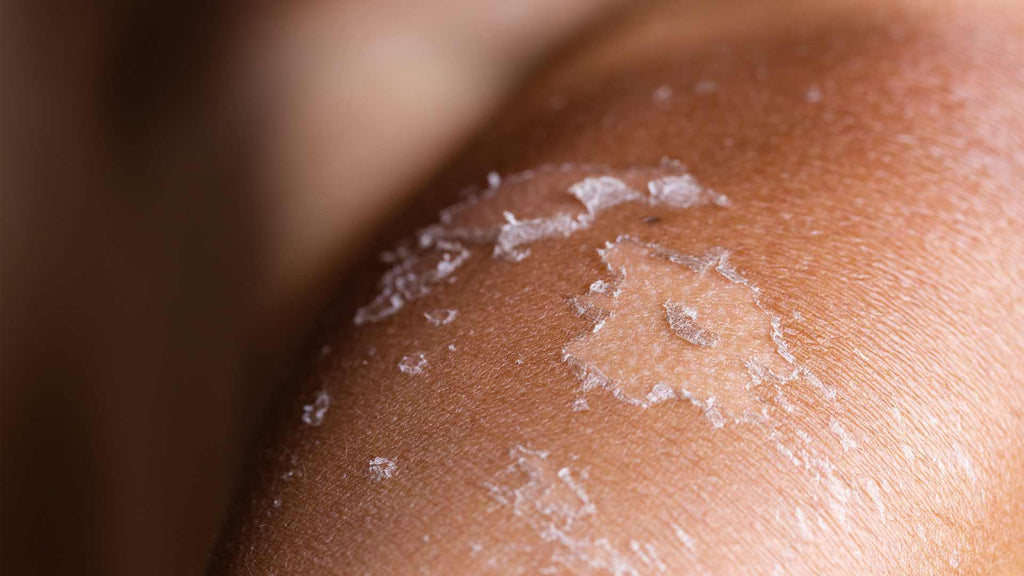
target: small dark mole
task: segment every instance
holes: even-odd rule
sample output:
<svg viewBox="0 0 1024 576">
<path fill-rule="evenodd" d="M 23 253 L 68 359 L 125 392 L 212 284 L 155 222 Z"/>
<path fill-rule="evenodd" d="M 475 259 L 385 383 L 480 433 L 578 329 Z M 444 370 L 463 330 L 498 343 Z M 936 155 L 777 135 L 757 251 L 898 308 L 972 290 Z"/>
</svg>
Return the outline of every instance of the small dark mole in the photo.
<svg viewBox="0 0 1024 576">
<path fill-rule="evenodd" d="M 645 223 L 649 224 L 653 224 L 657 223 L 661 221 L 661 218 L 660 218 L 656 216 L 645 216 L 642 221 Z"/>
</svg>

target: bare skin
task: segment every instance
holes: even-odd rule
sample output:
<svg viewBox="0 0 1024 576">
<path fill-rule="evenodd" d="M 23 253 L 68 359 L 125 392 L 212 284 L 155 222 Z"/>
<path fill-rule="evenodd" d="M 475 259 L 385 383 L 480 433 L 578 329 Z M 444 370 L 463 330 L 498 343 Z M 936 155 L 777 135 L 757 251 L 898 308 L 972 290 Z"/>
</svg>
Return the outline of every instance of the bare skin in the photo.
<svg viewBox="0 0 1024 576">
<path fill-rule="evenodd" d="M 458 190 L 494 170 L 505 177 L 552 162 L 601 163 L 578 174 L 634 178 L 637 166 L 658 167 L 662 155 L 680 159 L 697 180 L 730 200 L 681 208 L 633 200 L 600 212 L 584 230 L 532 243 L 521 262 L 492 257 L 492 244 L 469 244 L 470 257 L 447 279 L 388 317 L 353 326 L 354 312 L 378 293 L 371 273 L 339 299 L 338 312 L 312 350 L 303 384 L 287 392 L 258 471 L 214 562 L 213 573 L 533 574 L 542 573 L 895 573 L 1016 574 L 1023 568 L 1024 382 L 1021 273 L 1024 94 L 1018 70 L 1024 67 L 1021 20 L 1001 9 L 859 7 L 806 12 L 777 10 L 740 19 L 661 6 L 618 23 L 544 73 L 455 165 L 424 191 L 408 214 L 395 224 L 396 236 L 435 223 L 437 211 L 458 201 Z M 639 407 L 600 387 L 587 391 L 563 352 L 577 341 L 576 354 L 628 380 L 650 358 L 699 328 L 662 318 L 662 303 L 638 298 L 602 302 L 623 315 L 613 329 L 621 344 L 589 338 L 597 322 L 571 305 L 598 281 L 616 281 L 606 263 L 614 256 L 637 294 L 672 271 L 635 250 L 602 257 L 597 250 L 623 235 L 681 254 L 700 256 L 719 246 L 758 296 L 746 293 L 680 268 L 681 297 L 715 293 L 692 320 L 708 319 L 725 337 L 686 353 L 704 374 L 697 402 L 679 398 Z M 727 338 L 728 325 L 762 319 L 778 318 L 787 351 L 808 374 L 783 386 L 784 401 L 758 389 L 723 406 L 723 422 L 708 417 L 707 396 L 726 396 L 731 345 L 760 350 L 772 332 L 749 342 Z M 539 174 L 521 186 L 534 216 L 552 216 L 573 203 L 560 174 Z M 445 308 L 459 311 L 451 323 L 436 325 L 423 316 Z M 743 417 L 766 413 L 770 427 Z M 322 390 L 331 402 L 314 403 Z"/>
</svg>

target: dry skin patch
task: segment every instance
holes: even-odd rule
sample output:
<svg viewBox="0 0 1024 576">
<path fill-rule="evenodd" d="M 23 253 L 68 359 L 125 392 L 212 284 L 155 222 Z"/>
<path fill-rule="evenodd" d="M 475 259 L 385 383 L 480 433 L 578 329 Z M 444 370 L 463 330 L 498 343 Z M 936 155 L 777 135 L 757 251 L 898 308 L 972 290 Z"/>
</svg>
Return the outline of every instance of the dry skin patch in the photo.
<svg viewBox="0 0 1024 576">
<path fill-rule="evenodd" d="M 381 260 L 393 266 L 379 280 L 380 292 L 374 299 L 357 310 L 353 322 L 358 325 L 381 321 L 399 312 L 408 303 L 430 294 L 438 284 L 457 281 L 456 272 L 471 256 L 489 248 L 491 257 L 519 262 L 530 256 L 530 244 L 544 240 L 563 238 L 590 227 L 602 213 L 620 204 L 635 202 L 672 209 L 684 209 L 707 205 L 729 206 L 728 198 L 698 182 L 679 161 L 665 158 L 657 165 L 615 169 L 606 165 L 578 163 L 545 164 L 504 177 L 492 172 L 485 188 L 464 190 L 462 201 L 442 210 L 436 222 L 417 231 L 415 241 L 406 241 L 381 255 Z"/>
<path fill-rule="evenodd" d="M 684 399 L 702 407 L 717 427 L 728 419 L 755 414 L 762 397 L 774 397 L 775 387 L 799 377 L 803 371 L 782 340 L 780 321 L 759 304 L 759 291 L 731 267 L 726 250 L 715 249 L 697 258 L 623 237 L 599 251 L 613 277 L 610 281 L 594 281 L 588 293 L 573 300 L 577 312 L 596 321 L 592 330 L 566 345 L 564 358 L 575 367 L 583 383 L 581 392 L 585 394 L 596 387 L 608 390 L 618 399 L 644 408 L 672 399 Z"/>
</svg>

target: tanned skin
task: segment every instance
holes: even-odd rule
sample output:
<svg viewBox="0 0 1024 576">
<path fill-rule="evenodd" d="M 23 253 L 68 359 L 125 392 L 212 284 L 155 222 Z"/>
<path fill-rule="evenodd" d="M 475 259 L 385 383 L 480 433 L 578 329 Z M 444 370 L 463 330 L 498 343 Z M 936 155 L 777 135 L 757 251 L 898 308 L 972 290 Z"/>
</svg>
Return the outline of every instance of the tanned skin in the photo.
<svg viewBox="0 0 1024 576">
<path fill-rule="evenodd" d="M 353 326 L 353 312 L 376 295 L 380 263 L 355 269 L 282 401 L 210 571 L 214 574 L 462 574 L 611 573 L 557 559 L 568 548 L 549 541 L 487 488 L 513 463 L 516 446 L 549 453 L 552 469 L 586 470 L 585 491 L 597 510 L 587 526 L 627 556 L 640 574 L 1014 574 L 1024 570 L 1024 311 L 1023 266 L 1024 27 L 1011 6 L 902 5 L 766 6 L 737 7 L 656 5 L 597 29 L 511 101 L 470 149 L 423 191 L 381 239 L 381 247 L 435 221 L 437 211 L 457 201 L 462 187 L 551 162 L 604 163 L 613 172 L 677 157 L 700 182 L 729 197 L 731 204 L 670 211 L 637 203 L 616 206 L 576 235 L 532 243 L 530 256 L 518 263 L 491 257 L 489 247 L 477 247 L 455 277 L 381 322 Z M 681 401 L 638 410 L 599 390 L 588 393 L 588 411 L 572 411 L 580 382 L 561 356 L 566 343 L 593 328 L 568 302 L 609 274 L 596 250 L 623 234 L 691 255 L 724 246 L 735 268 L 760 289 L 766 309 L 786 319 L 789 350 L 837 393 L 831 404 L 799 388 L 786 423 L 809 431 L 808 443 L 835 467 L 842 485 L 820 484 L 793 465 L 766 436 L 739 425 L 712 426 L 698 408 Z M 332 398 L 320 426 L 302 422 L 303 409 L 324 389 Z M 565 187 L 537 178 L 546 195 L 535 209 L 564 202 Z M 413 377 L 397 368 L 403 357 L 420 352 L 430 361 Z M 438 328 L 423 314 L 442 308 L 458 309 L 456 321 Z M 377 456 L 396 462 L 393 476 L 382 479 L 369 469 Z M 643 357 L 654 352 L 624 341 L 618 354 Z M 656 548 L 658 562 L 634 552 L 631 540 Z M 671 88 L 671 99 L 651 97 L 663 85 Z M 847 442 L 829 424 L 838 417 Z"/>
</svg>

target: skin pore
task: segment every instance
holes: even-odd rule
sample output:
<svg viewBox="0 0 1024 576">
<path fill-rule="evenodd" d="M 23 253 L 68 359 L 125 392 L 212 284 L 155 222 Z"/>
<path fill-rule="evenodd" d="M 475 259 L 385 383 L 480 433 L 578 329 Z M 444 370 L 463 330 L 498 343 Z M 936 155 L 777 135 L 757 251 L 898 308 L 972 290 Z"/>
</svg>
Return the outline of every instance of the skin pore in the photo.
<svg viewBox="0 0 1024 576">
<path fill-rule="evenodd" d="M 458 160 L 423 191 L 385 234 L 390 262 L 359 269 L 313 344 L 300 383 L 285 390 L 248 491 L 244 493 L 211 569 L 216 574 L 283 573 L 328 574 L 752 574 L 891 573 L 1012 574 L 1021 570 L 1024 412 L 1021 266 L 1024 94 L 1019 75 L 1024 47 L 1019 16 L 997 5 L 980 11 L 958 6 L 750 6 L 742 14 L 710 6 L 652 6 L 604 27 L 539 75 Z M 601 176 L 615 179 L 628 189 L 594 211 L 571 186 Z M 683 201 L 660 202 L 650 182 L 672 177 Z M 438 213 L 462 200 L 470 183 L 477 199 L 448 217 Z M 538 240 L 508 244 L 530 222 Z M 358 311 L 383 292 L 387 297 L 357 324 Z"/>
</svg>

